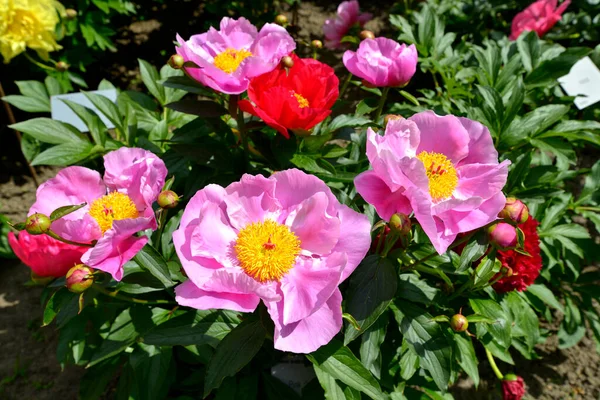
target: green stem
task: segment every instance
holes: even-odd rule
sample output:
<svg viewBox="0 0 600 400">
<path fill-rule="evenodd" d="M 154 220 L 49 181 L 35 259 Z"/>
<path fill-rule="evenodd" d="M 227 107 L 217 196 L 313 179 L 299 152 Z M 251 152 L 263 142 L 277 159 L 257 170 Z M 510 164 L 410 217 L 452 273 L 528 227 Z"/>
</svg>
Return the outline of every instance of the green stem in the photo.
<svg viewBox="0 0 600 400">
<path fill-rule="evenodd" d="M 414 265 L 410 268 L 424 273 L 425 273 L 436 276 L 440 278 L 448 285 L 450 291 L 453 289 L 453 284 L 452 282 L 446 274 L 440 269 L 438 269 L 422 265 Z"/>
<path fill-rule="evenodd" d="M 71 241 L 63 238 L 58 235 L 54 232 L 50 230 L 45 233 L 49 236 L 64 243 L 78 246 L 87 247 L 94 247 L 94 245 L 89 243 L 83 243 Z"/>
<path fill-rule="evenodd" d="M 485 349 L 488 360 L 496 376 L 499 380 L 503 380 L 504 377 L 497 366 L 493 356 L 490 351 L 487 348 Z"/>
<path fill-rule="evenodd" d="M 383 87 L 382 95 L 377 109 L 376 112 L 374 120 L 376 123 L 380 117 L 383 111 L 384 106 L 390 89 L 390 87 L 385 87 L 384 89 Z"/>
<path fill-rule="evenodd" d="M 45 69 L 51 71 L 55 71 L 55 68 L 51 67 L 40 62 L 36 60 L 32 57 L 26 52 L 23 53 L 28 60 L 37 66 L 43 69 Z"/>
<path fill-rule="evenodd" d="M 348 73 L 348 75 L 343 84 L 341 89 L 339 93 L 339 97 L 341 100 L 344 93 L 345 93 L 348 87 L 352 77 L 352 73 Z"/>
<path fill-rule="evenodd" d="M 144 300 L 126 296 L 121 295 L 116 291 L 110 291 L 103 287 L 93 283 L 92 288 L 98 292 L 110 297 L 121 300 L 133 303 L 140 304 L 150 305 L 169 304 L 175 304 L 177 303 L 166 300 Z"/>
<path fill-rule="evenodd" d="M 245 130 L 245 125 L 243 113 L 242 109 L 238 109 L 237 118 L 238 130 L 240 134 L 241 139 L 244 152 L 244 161 L 245 169 L 247 172 L 250 170 L 249 159 L 249 148 L 247 132 Z"/>
<path fill-rule="evenodd" d="M 575 211 L 579 210 L 586 211 L 600 212 L 600 207 L 583 206 L 579 207 L 580 206 L 576 207 L 575 206 Z"/>
<path fill-rule="evenodd" d="M 473 283 L 472 279 L 470 279 L 464 284 L 455 292 L 447 299 L 450 300 L 451 300 L 457 297 L 467 289 L 471 287 L 472 287 Z"/>
</svg>

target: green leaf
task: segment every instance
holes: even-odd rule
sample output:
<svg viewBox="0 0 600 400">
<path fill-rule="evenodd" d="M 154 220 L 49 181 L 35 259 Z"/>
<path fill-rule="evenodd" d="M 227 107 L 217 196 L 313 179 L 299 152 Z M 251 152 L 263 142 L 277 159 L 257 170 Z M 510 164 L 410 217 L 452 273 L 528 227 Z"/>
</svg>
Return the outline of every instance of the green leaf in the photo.
<svg viewBox="0 0 600 400">
<path fill-rule="evenodd" d="M 201 95 L 209 97 L 213 97 L 215 92 L 209 91 L 206 87 L 195 81 L 187 76 L 171 76 L 166 79 L 160 82 L 164 86 L 170 88 L 183 90 L 187 92 Z"/>
<path fill-rule="evenodd" d="M 572 47 L 567 49 L 555 58 L 543 62 L 528 75 L 525 82 L 529 87 L 537 87 L 556 84 L 558 78 L 568 74 L 575 63 L 590 53 L 592 50 L 588 48 L 578 47 Z"/>
<path fill-rule="evenodd" d="M 307 355 L 307 358 L 318 367 L 336 379 L 351 387 L 364 393 L 372 399 L 382 400 L 386 399 L 377 381 L 352 353 L 350 349 L 342 345 L 342 343 L 336 340 L 332 340 L 329 344 L 321 347 L 316 351 Z"/>
<path fill-rule="evenodd" d="M 86 159 L 92 155 L 96 148 L 90 142 L 73 142 L 71 143 L 65 143 L 51 147 L 40 153 L 32 160 L 31 165 L 45 165 L 66 166 L 76 164 Z"/>
<path fill-rule="evenodd" d="M 502 305 L 506 311 L 510 313 L 512 318 L 513 324 L 511 333 L 513 337 L 523 337 L 528 348 L 529 353 L 533 353 L 534 347 L 537 343 L 540 336 L 539 327 L 539 321 L 537 316 L 534 311 L 524 299 L 519 296 L 516 292 L 510 292 L 503 298 Z"/>
<path fill-rule="evenodd" d="M 400 90 L 399 93 L 406 99 L 413 104 L 418 107 L 420 106 L 420 104 L 416 97 L 415 97 L 406 91 L 404 90 Z"/>
<path fill-rule="evenodd" d="M 208 344 L 215 348 L 221 340 L 234 328 L 240 323 L 240 320 L 234 312 L 219 310 L 191 310 L 164 323 L 158 326 L 144 336 L 144 343 L 159 346 L 174 346 L 178 345 L 183 346 Z"/>
<path fill-rule="evenodd" d="M 474 275 L 474 287 L 481 287 L 487 284 L 490 280 L 496 274 L 500 271 L 501 267 L 501 262 L 496 259 L 494 255 L 491 254 L 483 258 L 475 270 Z"/>
<path fill-rule="evenodd" d="M 337 382 L 333 376 L 323 370 L 323 369 L 316 365 L 313 365 L 315 373 L 319 382 L 325 393 L 325 400 L 346 400 L 343 390 Z"/>
<path fill-rule="evenodd" d="M 464 271 L 471 266 L 472 263 L 478 260 L 485 255 L 489 243 L 488 236 L 483 230 L 474 235 L 461 252 L 460 257 L 459 264 L 456 272 L 460 272 Z"/>
<path fill-rule="evenodd" d="M 49 102 L 41 100 L 37 98 L 30 97 L 18 95 L 10 95 L 2 97 L 2 100 L 25 112 L 49 112 L 51 111 Z"/>
<path fill-rule="evenodd" d="M 420 364 L 420 359 L 417 353 L 410 348 L 407 341 L 403 339 L 401 349 L 400 347 L 401 354 L 399 362 L 400 371 L 400 375 L 402 379 L 407 380 L 411 379 L 419 368 Z"/>
<path fill-rule="evenodd" d="M 452 352 L 452 346 L 443 330 L 438 323 L 431 321 L 432 316 L 424 310 L 407 302 L 396 300 L 392 308 L 401 333 L 402 333 L 410 349 L 418 355 L 420 359 L 420 365 L 427 370 L 440 390 L 446 391 L 448 386 L 452 370 L 453 357 Z"/>
<path fill-rule="evenodd" d="M 142 80 L 149 91 L 163 106 L 166 102 L 165 88 L 159 84 L 160 78 L 161 80 L 159 73 L 156 68 L 147 62 L 141 59 L 138 59 L 141 76 Z"/>
<path fill-rule="evenodd" d="M 279 400 L 283 399 L 296 400 L 300 400 L 300 396 L 289 386 L 284 383 L 275 377 L 274 377 L 264 372 L 261 374 L 267 400 Z M 236 394 L 236 398 L 232 400 L 239 400 L 241 387 Z M 258 398 L 256 394 L 252 397 L 248 397 L 248 400 L 254 400 Z"/>
<path fill-rule="evenodd" d="M 291 160 L 290 159 L 291 163 L 300 168 L 308 172 L 315 173 L 320 173 L 328 175 L 332 175 L 330 171 L 321 167 L 316 161 L 316 160 L 309 156 L 300 154 L 294 154 Z"/>
<path fill-rule="evenodd" d="M 521 59 L 526 70 L 530 72 L 537 66 L 541 55 L 540 41 L 537 35 L 534 31 L 531 31 L 521 34 L 517 40 L 517 46 L 518 50 L 521 55 Z"/>
<path fill-rule="evenodd" d="M 49 96 L 46 88 L 44 84 L 40 82 L 30 80 L 32 81 L 14 81 L 18 87 L 21 94 L 28 97 L 37 99 L 46 103 L 49 110 L 50 106 Z"/>
<path fill-rule="evenodd" d="M 160 254 L 150 245 L 146 245 L 134 256 L 134 260 L 143 268 L 147 270 L 163 284 L 166 288 L 174 286 L 175 282 L 173 282 L 166 262 Z"/>
<path fill-rule="evenodd" d="M 43 314 L 42 326 L 46 326 L 50 324 L 55 318 L 59 312 L 61 308 L 69 303 L 76 295 L 72 293 L 63 287 L 57 291 L 51 296 L 46 305 Z"/>
<path fill-rule="evenodd" d="M 206 397 L 214 389 L 219 387 L 223 379 L 228 376 L 233 376 L 247 364 L 248 364 L 260 349 L 266 336 L 266 332 L 260 320 L 255 320 L 247 319 L 231 331 L 218 345 L 212 358 L 207 368 L 205 379 L 204 393 L 203 397 Z"/>
<path fill-rule="evenodd" d="M 377 379 L 381 379 L 381 366 L 382 362 L 381 347 L 384 341 L 389 320 L 388 314 L 384 313 L 378 318 L 361 337 L 360 358 L 362 363 Z"/>
<path fill-rule="evenodd" d="M 75 205 L 69 205 L 60 207 L 56 209 L 51 213 L 49 217 L 51 221 L 54 221 L 63 217 L 80 209 L 84 207 L 88 203 L 81 203 L 83 204 Z"/>
<path fill-rule="evenodd" d="M 564 224 L 562 225 L 558 225 L 551 228 L 542 232 L 540 236 L 558 237 L 561 236 L 576 239 L 589 239 L 590 235 L 586 228 L 580 225 L 576 224 Z"/>
<path fill-rule="evenodd" d="M 44 82 L 49 96 L 53 96 L 62 94 L 65 92 L 64 91 L 59 81 L 59 80 L 54 77 L 50 76 L 47 76 Z"/>
<path fill-rule="evenodd" d="M 129 361 L 134 373 L 136 389 L 137 394 L 136 399 L 145 400 L 159 400 L 167 397 L 169 386 L 170 374 L 168 373 L 172 363 L 172 357 L 173 349 L 168 347 L 160 347 L 150 346 L 140 343 L 131 355 Z"/>
<path fill-rule="evenodd" d="M 511 340 L 511 321 L 502 308 L 496 301 L 489 299 L 470 299 L 469 302 L 474 311 L 479 314 L 496 321 L 495 323 L 486 325 L 487 329 L 490 333 L 498 342 L 498 344 L 502 346 L 506 349 L 510 346 Z"/>
<path fill-rule="evenodd" d="M 86 370 L 79 383 L 79 398 L 82 400 L 96 400 L 102 397 L 111 381 L 116 373 L 120 365 L 120 357 L 113 357 L 103 361 L 92 367 Z"/>
<path fill-rule="evenodd" d="M 461 334 L 455 334 L 454 338 L 456 345 L 456 357 L 459 364 L 463 369 L 473 380 L 475 387 L 477 388 L 480 380 L 478 368 L 479 362 L 475 353 L 474 347 L 471 339 Z"/>
<path fill-rule="evenodd" d="M 121 119 L 121 115 L 117 106 L 111 100 L 104 96 L 94 93 L 83 92 L 84 94 L 97 109 L 115 126 L 115 128 L 123 132 L 123 127 Z"/>
<path fill-rule="evenodd" d="M 352 315 L 360 325 L 362 330 L 358 331 L 350 324 L 346 325 L 344 343 L 346 344 L 355 339 L 373 324 L 389 305 L 392 300 L 397 289 L 397 276 L 394 265 L 387 259 L 374 255 L 370 255 L 364 259 L 355 271 L 350 278 L 349 287 L 346 296 L 346 306 L 345 311 Z"/>
<path fill-rule="evenodd" d="M 426 280 L 419 279 L 419 277 L 413 273 L 404 273 L 399 275 L 397 297 L 405 299 L 417 303 L 421 303 L 426 305 L 430 305 L 435 302 L 437 297 L 441 294 L 440 290 L 434 287 L 430 286 Z"/>
<path fill-rule="evenodd" d="M 355 127 L 364 125 L 370 123 L 371 121 L 368 117 L 349 115 L 343 114 L 345 115 L 340 115 L 333 119 L 329 125 L 327 129 L 328 132 L 332 132 L 345 127 Z"/>
<path fill-rule="evenodd" d="M 10 128 L 27 134 L 44 143 L 56 144 L 89 143 L 86 138 L 82 135 L 73 127 L 64 123 L 47 118 L 34 118 L 26 121 L 10 125 Z"/>
<path fill-rule="evenodd" d="M 564 314 L 565 312 L 563 305 L 558 301 L 550 289 L 545 286 L 541 284 L 532 284 L 527 288 L 526 293 L 530 294 L 538 298 L 550 306 L 560 311 Z"/>
<path fill-rule="evenodd" d="M 91 110 L 77 103 L 65 99 L 61 99 L 86 125 L 95 143 L 103 147 L 104 147 L 106 140 L 106 134 L 107 128 L 100 118 Z"/>
<path fill-rule="evenodd" d="M 165 107 L 177 111 L 187 114 L 194 115 L 204 118 L 217 118 L 223 115 L 227 114 L 227 110 L 214 101 L 208 100 L 198 100 L 186 99 L 167 104 Z"/>
</svg>

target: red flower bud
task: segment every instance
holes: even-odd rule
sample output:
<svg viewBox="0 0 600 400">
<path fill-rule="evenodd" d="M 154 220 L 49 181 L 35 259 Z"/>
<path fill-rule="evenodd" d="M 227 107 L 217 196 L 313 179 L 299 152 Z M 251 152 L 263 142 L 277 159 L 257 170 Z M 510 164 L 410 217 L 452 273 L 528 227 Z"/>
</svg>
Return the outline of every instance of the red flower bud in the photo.
<svg viewBox="0 0 600 400">
<path fill-rule="evenodd" d="M 177 206 L 180 200 L 179 196 L 174 192 L 170 190 L 162 191 L 158 196 L 157 201 L 158 205 L 162 208 L 168 209 L 173 208 Z"/>
<path fill-rule="evenodd" d="M 524 382 L 522 378 L 513 374 L 506 374 L 502 382 L 503 400 L 521 400 L 525 393 L 525 386 Z"/>
<path fill-rule="evenodd" d="M 504 209 L 499 213 L 498 217 L 515 222 L 517 224 L 521 224 L 527 221 L 529 217 L 529 211 L 527 206 L 521 201 L 512 197 L 508 197 Z"/>
<path fill-rule="evenodd" d="M 467 330 L 469 325 L 467 319 L 464 315 L 460 314 L 456 314 L 450 318 L 450 325 L 452 329 L 456 332 L 463 332 Z"/>
<path fill-rule="evenodd" d="M 83 264 L 80 264 L 75 266 L 68 271 L 66 275 L 66 286 L 68 290 L 74 293 L 81 293 L 88 289 L 92 285 L 94 281 L 93 273 L 93 269 Z"/>
<path fill-rule="evenodd" d="M 392 215 L 389 222 L 390 229 L 394 232 L 401 235 L 406 235 L 410 233 L 412 225 L 409 217 L 401 213 L 397 213 Z"/>
<path fill-rule="evenodd" d="M 275 23 L 281 26 L 284 26 L 288 24 L 288 19 L 285 15 L 281 14 L 280 14 L 275 17 Z"/>
<path fill-rule="evenodd" d="M 514 248 L 517 244 L 517 232 L 515 227 L 510 224 L 502 222 L 499 222 L 489 227 L 488 231 L 490 242 L 500 249 L 507 249 Z"/>
<path fill-rule="evenodd" d="M 185 61 L 183 57 L 177 54 L 175 54 L 170 57 L 168 61 L 168 65 L 175 69 L 179 69 L 183 68 Z"/>
<path fill-rule="evenodd" d="M 50 230 L 51 222 L 48 216 L 40 213 L 36 213 L 31 215 L 27 218 L 25 228 L 28 233 L 32 235 L 38 235 L 43 234 Z"/>
<path fill-rule="evenodd" d="M 323 47 L 323 44 L 321 40 L 313 40 L 311 43 L 311 45 L 313 48 L 320 49 Z"/>
<path fill-rule="evenodd" d="M 370 39 L 375 39 L 375 36 L 373 32 L 368 30 L 364 30 L 360 32 L 359 36 L 361 40 Z"/>
</svg>

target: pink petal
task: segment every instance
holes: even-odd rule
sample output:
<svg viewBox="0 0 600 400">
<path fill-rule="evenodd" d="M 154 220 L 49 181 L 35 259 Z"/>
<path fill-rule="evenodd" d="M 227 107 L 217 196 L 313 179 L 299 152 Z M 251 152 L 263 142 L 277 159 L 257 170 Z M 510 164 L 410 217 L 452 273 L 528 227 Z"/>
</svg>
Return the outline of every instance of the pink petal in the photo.
<svg viewBox="0 0 600 400">
<path fill-rule="evenodd" d="M 239 182 L 235 182 L 231 184 L 226 188 L 227 196 L 224 197 L 224 201 L 227 206 L 227 213 L 231 226 L 238 230 L 243 229 L 246 225 L 256 222 L 260 222 L 266 219 L 276 219 L 278 214 L 279 205 L 275 199 L 275 180 L 268 179 L 261 175 L 255 176 L 244 174 Z"/>
<path fill-rule="evenodd" d="M 200 217 L 198 222 L 192 233 L 190 248 L 192 256 L 197 257 L 212 258 L 220 264 L 224 266 L 231 266 L 234 258 L 234 253 L 233 246 L 237 237 L 237 233 L 230 225 L 225 214 L 217 204 L 208 202 L 203 205 L 200 211 Z"/>
<path fill-rule="evenodd" d="M 254 294 L 266 301 L 280 301 L 281 297 L 276 290 L 277 285 L 273 282 L 267 283 L 261 283 L 248 276 L 240 267 L 234 267 L 230 268 L 222 268 L 215 271 L 200 285 L 194 282 L 199 288 L 209 292 L 221 292 L 235 294 Z"/>
<path fill-rule="evenodd" d="M 417 123 L 420 133 L 420 144 L 417 150 L 417 155 L 424 151 L 445 154 L 455 165 L 469 155 L 469 143 L 470 139 L 467 131 L 463 126 L 458 118 L 452 115 L 440 116 L 436 115 L 433 111 L 426 111 L 414 115 L 408 119 Z"/>
<path fill-rule="evenodd" d="M 456 166 L 459 167 L 466 164 L 498 164 L 498 153 L 494 146 L 494 144 L 490 132 L 486 126 L 476 121 L 471 120 L 467 118 L 459 117 L 459 120 L 468 133 L 470 140 L 468 146 L 469 152 L 468 156 L 460 161 Z"/>
<path fill-rule="evenodd" d="M 501 191 L 506 184 L 508 172 L 508 167 L 511 162 L 507 160 L 499 164 L 477 164 L 465 165 L 457 169 L 459 177 L 458 185 L 454 193 L 455 197 L 465 199 L 473 197 L 478 197 L 486 199 Z"/>
<path fill-rule="evenodd" d="M 323 192 L 329 197 L 329 204 L 327 212 L 333 215 L 336 211 L 335 205 L 337 200 L 327 185 L 321 180 L 315 176 L 307 174 L 297 169 L 289 169 L 274 173 L 271 177 L 276 183 L 275 197 L 279 202 L 283 209 L 289 209 L 299 204 L 306 199 L 319 192 Z"/>
<path fill-rule="evenodd" d="M 342 233 L 338 242 L 332 252 L 344 252 L 347 257 L 347 261 L 341 275 L 339 283 L 343 282 L 356 268 L 365 256 L 371 245 L 371 224 L 366 215 L 359 213 L 344 205 L 340 205 L 338 216 L 341 222 L 340 230 Z"/>
<path fill-rule="evenodd" d="M 498 219 L 497 214 L 503 209 L 506 202 L 506 198 L 502 192 L 498 192 L 497 194 L 482 203 L 475 208 L 467 211 L 459 211 L 455 209 L 451 209 L 437 216 L 444 221 L 444 225 L 445 233 L 449 236 L 474 230 L 486 225 Z"/>
<path fill-rule="evenodd" d="M 367 203 L 372 204 L 381 218 L 388 221 L 394 213 L 399 212 L 409 215 L 412 211 L 409 200 L 404 195 L 402 190 L 391 191 L 385 182 L 379 177 L 375 171 L 366 171 L 357 176 L 354 181 L 357 191 Z"/>
<path fill-rule="evenodd" d="M 224 309 L 242 312 L 253 312 L 257 307 L 260 300 L 258 296 L 251 294 L 239 294 L 212 292 L 205 291 L 196 287 L 192 281 L 187 281 L 175 287 L 176 297 L 176 301 L 181 305 L 203 310 L 216 309 Z"/>
</svg>

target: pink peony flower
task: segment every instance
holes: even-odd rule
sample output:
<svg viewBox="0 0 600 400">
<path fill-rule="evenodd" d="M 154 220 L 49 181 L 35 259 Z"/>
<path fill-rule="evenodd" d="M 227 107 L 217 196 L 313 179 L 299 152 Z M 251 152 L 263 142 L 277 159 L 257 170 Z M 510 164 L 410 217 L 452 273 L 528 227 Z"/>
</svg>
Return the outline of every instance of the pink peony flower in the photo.
<svg viewBox="0 0 600 400">
<path fill-rule="evenodd" d="M 193 36 L 186 42 L 177 34 L 177 39 L 180 45 L 175 51 L 187 61 L 194 62 L 199 68 L 185 67 L 185 72 L 192 78 L 217 91 L 229 94 L 240 94 L 246 90 L 250 79 L 271 71 L 278 65 L 282 57 L 287 55 L 295 49 L 295 42 L 283 27 L 275 24 L 265 24 L 259 32 L 247 19 L 241 17 L 237 20 L 225 17 L 221 20 L 219 32 L 212 27 L 208 32 Z"/>
<path fill-rule="evenodd" d="M 557 0 L 539 0 L 530 5 L 526 9 L 515 16 L 512 22 L 510 40 L 515 40 L 525 31 L 535 31 L 540 38 L 545 34 L 558 22 L 572 0 L 566 0 L 557 8 Z"/>
<path fill-rule="evenodd" d="M 343 62 L 346 67 L 352 74 L 365 80 L 374 86 L 379 87 L 392 87 L 403 86 L 407 84 L 415 73 L 418 60 L 417 48 L 413 45 L 407 46 L 390 39 L 382 37 L 373 39 L 366 39 L 361 42 L 356 52 L 348 50 L 344 53 Z"/>
<path fill-rule="evenodd" d="M 176 299 L 179 304 L 199 309 L 228 309 L 243 312 L 253 312 L 262 299 L 275 325 L 274 344 L 277 349 L 299 353 L 308 353 L 329 342 L 342 326 L 341 295 L 337 286 L 352 273 L 365 255 L 370 246 L 370 224 L 366 217 L 339 203 L 328 187 L 320 179 L 295 169 L 275 173 L 270 177 L 244 175 L 241 180 L 226 187 L 209 185 L 195 194 L 185 209 L 179 229 L 172 234 L 175 247 L 189 280 L 176 288 Z"/>
<path fill-rule="evenodd" d="M 353 0 L 351 1 L 344 1 L 338 6 L 336 19 L 327 19 L 324 24 L 323 29 L 325 37 L 325 46 L 331 49 L 337 49 L 342 47 L 341 39 L 345 36 L 347 36 L 352 27 L 357 25 L 361 28 L 372 18 L 372 14 L 368 13 L 360 13 L 359 1 Z"/>
<path fill-rule="evenodd" d="M 495 220 L 505 204 L 505 198 L 501 191 L 506 183 L 509 161 L 498 163 L 498 156 L 488 129 L 478 122 L 449 115 L 440 117 L 431 111 L 416 114 L 408 119 L 389 120 L 383 137 L 369 128 L 368 132 L 367 153 L 372 169 L 357 176 L 355 182 L 357 190 L 366 201 L 373 204 L 380 217 L 387 221 L 395 213 L 413 214 L 439 254 L 444 253 L 459 233 L 477 229 Z"/>
<path fill-rule="evenodd" d="M 42 277 L 62 277 L 74 266 L 80 263 L 81 257 L 87 248 L 64 243 L 44 234 L 40 235 L 31 235 L 26 231 L 22 231 L 16 236 L 13 232 L 9 232 L 8 237 L 9 243 L 16 256 L 36 274 Z"/>
<path fill-rule="evenodd" d="M 122 148 L 107 154 L 104 158 L 105 172 L 103 180 L 98 172 L 87 168 L 75 166 L 64 168 L 53 178 L 40 185 L 36 194 L 36 200 L 28 214 L 39 213 L 47 215 L 59 207 L 87 203 L 86 206 L 53 222 L 50 228 L 60 236 L 68 240 L 81 243 L 97 243 L 83 254 L 81 261 L 89 266 L 110 273 L 116 281 L 122 278 L 123 271 L 122 266 L 134 256 L 148 241 L 146 236 L 133 236 L 138 232 L 157 227 L 152 206 L 164 184 L 167 171 L 163 161 L 151 152 L 136 148 Z"/>
</svg>

